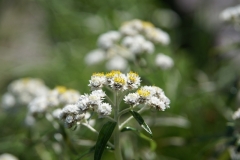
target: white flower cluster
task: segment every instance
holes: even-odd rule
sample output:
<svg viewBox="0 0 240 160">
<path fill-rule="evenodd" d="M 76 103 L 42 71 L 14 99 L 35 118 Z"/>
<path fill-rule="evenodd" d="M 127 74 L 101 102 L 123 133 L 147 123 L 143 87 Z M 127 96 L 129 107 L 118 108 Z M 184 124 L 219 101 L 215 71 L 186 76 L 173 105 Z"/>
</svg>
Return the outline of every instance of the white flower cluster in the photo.
<svg viewBox="0 0 240 160">
<path fill-rule="evenodd" d="M 3 95 L 2 100 L 2 105 L 4 109 L 11 108 L 17 106 L 22 106 L 26 105 L 36 97 L 38 97 L 46 94 L 49 90 L 47 86 L 39 79 L 31 78 L 24 78 L 13 81 L 8 87 L 8 91 Z"/>
<path fill-rule="evenodd" d="M 108 86 L 114 90 L 119 91 L 123 91 L 129 89 L 137 89 L 140 85 L 140 80 L 141 82 L 139 75 L 133 72 L 130 72 L 126 75 L 118 71 L 113 70 L 113 71 L 110 72 L 105 74 L 105 75 L 102 73 L 94 73 L 91 77 L 91 78 L 89 86 L 91 87 L 91 90 L 96 90 L 101 89 L 104 85 Z"/>
<path fill-rule="evenodd" d="M 32 122 L 36 119 L 34 117 L 38 116 L 39 114 L 51 113 L 47 116 L 51 116 L 54 118 L 58 118 L 60 113 L 58 109 L 68 104 L 75 104 L 78 100 L 80 96 L 80 94 L 78 91 L 71 89 L 67 89 L 67 88 L 62 86 L 58 86 L 44 95 L 39 96 L 33 99 L 28 105 L 28 111 L 26 119 L 26 123 L 29 125 L 31 125 L 35 122 Z M 51 119 L 53 118 L 48 118 Z"/>
<path fill-rule="evenodd" d="M 101 89 L 104 87 L 109 87 L 115 92 L 120 92 L 128 89 L 130 90 L 137 89 L 140 85 L 140 78 L 137 73 L 131 72 L 127 73 L 126 75 L 118 71 L 114 70 L 110 72 L 105 74 L 103 73 L 94 73 L 89 81 L 89 85 L 88 85 L 91 89 L 92 92 L 89 94 L 85 94 L 80 96 L 78 101 L 76 104 L 72 105 L 68 105 L 63 108 L 60 114 L 60 119 L 64 121 L 66 125 L 66 126 L 71 127 L 76 124 L 79 124 L 83 119 L 84 121 L 84 115 L 85 113 L 90 111 L 97 112 L 100 118 L 111 115 L 112 110 L 112 106 L 108 103 L 104 102 L 104 100 L 106 96 L 105 92 Z"/>
<path fill-rule="evenodd" d="M 149 106 L 158 110 L 164 111 L 165 109 L 170 107 L 169 104 L 170 104 L 170 100 L 166 97 L 162 89 L 158 87 L 154 86 L 144 86 L 142 87 L 134 93 L 130 93 L 124 97 L 124 99 L 125 103 L 130 105 L 132 106 L 136 106 L 140 104 L 144 104 L 149 105 Z"/>
<path fill-rule="evenodd" d="M 98 41 L 98 46 L 99 48 L 92 51 L 86 55 L 85 60 L 86 64 L 92 65 L 100 62 L 107 59 L 106 68 L 109 70 L 125 70 L 128 65 L 128 60 L 132 60 L 137 56 L 144 54 L 150 54 L 154 53 L 155 49 L 155 45 L 153 44 L 158 44 L 167 45 L 171 42 L 168 34 L 160 29 L 155 27 L 150 23 L 136 19 L 131 21 L 126 22 L 120 27 L 119 31 L 110 31 L 103 34 L 99 36 Z"/>
<path fill-rule="evenodd" d="M 229 21 L 238 22 L 239 24 L 240 20 L 240 5 L 238 5 L 236 6 L 227 8 L 220 13 L 220 16 L 221 20 L 225 21 Z"/>
</svg>

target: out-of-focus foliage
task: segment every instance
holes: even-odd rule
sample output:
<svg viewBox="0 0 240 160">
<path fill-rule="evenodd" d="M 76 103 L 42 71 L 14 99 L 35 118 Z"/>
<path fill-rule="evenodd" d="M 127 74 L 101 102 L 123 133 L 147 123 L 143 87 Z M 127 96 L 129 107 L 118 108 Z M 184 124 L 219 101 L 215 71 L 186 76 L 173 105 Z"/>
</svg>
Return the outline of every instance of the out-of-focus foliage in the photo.
<svg viewBox="0 0 240 160">
<path fill-rule="evenodd" d="M 236 5 L 236 1 L 227 1 L 221 0 L 217 1 L 183 0 L 168 1 L 144 0 L 140 1 L 132 0 L 113 1 L 109 0 L 105 1 L 67 0 L 39 0 L 35 1 L 27 0 L 0 0 L 0 94 L 3 95 L 7 90 L 7 86 L 16 79 L 26 77 L 40 78 L 52 89 L 56 86 L 63 85 L 77 90 L 81 93 L 89 92 L 88 84 L 92 73 L 105 71 L 104 63 L 92 66 L 87 66 L 84 61 L 85 54 L 97 47 L 97 40 L 98 36 L 110 30 L 117 30 L 122 23 L 136 18 L 151 22 L 157 27 L 161 28 L 169 34 L 171 39 L 170 45 L 166 47 L 158 46 L 156 50 L 172 57 L 175 66 L 171 69 L 164 71 L 159 69 L 145 68 L 139 68 L 142 83 L 147 85 L 153 84 L 162 88 L 171 101 L 171 108 L 164 112 L 150 112 L 143 114 L 143 118 L 150 127 L 153 133 L 152 142 L 141 134 L 137 135 L 129 132 L 123 132 L 122 141 L 126 142 L 123 147 L 128 151 L 124 156 L 137 156 L 132 153 L 150 159 L 179 159 L 183 160 L 190 159 L 198 160 L 207 159 L 228 159 L 235 152 L 228 145 L 236 147 L 231 138 L 237 137 L 237 127 L 227 126 L 227 122 L 232 121 L 232 114 L 239 106 L 239 48 L 240 38 L 239 25 L 221 22 L 219 16 L 221 11 L 227 7 Z M 12 110 L 5 110 L 0 106 L 0 153 L 10 153 L 21 159 L 74 159 L 80 156 L 94 145 L 96 140 L 84 126 L 74 131 L 61 128 L 56 129 L 43 116 L 32 128 L 26 126 L 24 122 L 28 107 L 24 105 Z M 105 151 L 102 159 L 110 159 L 114 154 L 110 151 Z M 93 154 L 82 159 L 93 159 Z M 235 130 L 234 134 L 228 134 L 231 130 Z M 150 59 L 153 64 L 155 59 Z M 101 124 L 95 127 L 100 128 Z M 143 131 L 140 126 L 139 130 Z"/>
</svg>

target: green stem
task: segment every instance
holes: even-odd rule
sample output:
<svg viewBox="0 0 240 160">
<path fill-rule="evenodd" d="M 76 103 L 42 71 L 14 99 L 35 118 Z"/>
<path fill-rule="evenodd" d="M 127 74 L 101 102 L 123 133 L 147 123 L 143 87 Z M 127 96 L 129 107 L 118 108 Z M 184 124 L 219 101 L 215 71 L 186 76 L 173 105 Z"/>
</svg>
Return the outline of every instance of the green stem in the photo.
<svg viewBox="0 0 240 160">
<path fill-rule="evenodd" d="M 119 117 L 118 113 L 119 115 L 118 96 L 118 92 L 115 92 L 114 95 L 114 102 L 115 106 L 113 107 L 115 107 L 114 112 L 114 119 L 116 122 L 117 123 L 114 131 L 114 137 L 115 155 L 116 160 L 120 160 L 124 159 L 122 157 L 120 143 L 119 139 L 120 135 L 119 124 Z"/>
</svg>

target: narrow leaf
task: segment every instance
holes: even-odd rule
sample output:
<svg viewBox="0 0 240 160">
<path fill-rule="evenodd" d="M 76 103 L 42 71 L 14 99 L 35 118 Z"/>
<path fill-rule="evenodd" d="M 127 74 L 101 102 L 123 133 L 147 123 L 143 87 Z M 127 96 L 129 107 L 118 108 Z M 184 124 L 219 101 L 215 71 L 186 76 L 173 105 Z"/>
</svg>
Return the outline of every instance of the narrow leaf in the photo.
<svg viewBox="0 0 240 160">
<path fill-rule="evenodd" d="M 99 134 L 96 144 L 94 156 L 94 160 L 100 160 L 107 143 L 111 136 L 113 132 L 116 125 L 116 122 L 112 122 L 108 121 L 110 122 L 105 123 L 101 129 L 99 133 Z"/>
<path fill-rule="evenodd" d="M 142 117 L 139 113 L 132 110 L 130 112 L 134 118 L 135 118 L 142 128 L 146 131 L 152 136 L 152 132 L 148 125 L 147 125 Z"/>
<path fill-rule="evenodd" d="M 92 147 L 83 153 L 82 152 L 81 156 L 76 159 L 77 160 L 81 160 L 81 159 L 95 150 L 95 146 Z"/>
<path fill-rule="evenodd" d="M 153 152 L 155 150 L 157 146 L 156 142 L 147 136 L 145 135 L 135 128 L 131 127 L 126 127 L 122 129 L 121 132 L 130 131 L 132 131 L 136 134 L 143 139 L 147 140 L 150 144 L 150 147 Z"/>
</svg>

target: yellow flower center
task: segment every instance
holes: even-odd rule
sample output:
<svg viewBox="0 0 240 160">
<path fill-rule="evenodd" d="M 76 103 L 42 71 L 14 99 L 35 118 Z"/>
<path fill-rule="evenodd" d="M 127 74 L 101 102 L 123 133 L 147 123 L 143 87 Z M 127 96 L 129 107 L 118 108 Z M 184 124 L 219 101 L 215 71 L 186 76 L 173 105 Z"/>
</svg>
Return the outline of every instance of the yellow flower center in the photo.
<svg viewBox="0 0 240 160">
<path fill-rule="evenodd" d="M 144 21 L 142 21 L 142 24 L 144 28 L 153 28 L 154 26 L 152 23 Z"/>
<path fill-rule="evenodd" d="M 118 83 L 124 85 L 125 83 L 125 79 L 120 77 L 116 77 L 112 80 L 116 83 Z"/>
<path fill-rule="evenodd" d="M 92 77 L 93 76 L 102 77 L 104 76 L 104 73 L 93 73 Z"/>
<path fill-rule="evenodd" d="M 63 93 L 67 91 L 67 88 L 64 86 L 58 86 L 55 88 L 59 93 Z"/>
<path fill-rule="evenodd" d="M 108 73 L 106 73 L 106 78 L 112 78 L 117 75 L 120 75 L 122 73 L 119 71 L 114 70 Z"/>
<path fill-rule="evenodd" d="M 129 78 L 131 82 L 136 82 L 136 77 L 138 77 L 138 74 L 131 71 L 129 73 Z"/>
<path fill-rule="evenodd" d="M 150 92 L 146 90 L 140 89 L 138 91 L 137 89 L 137 94 L 138 92 L 139 96 L 144 97 L 148 97 L 150 94 Z"/>
</svg>

